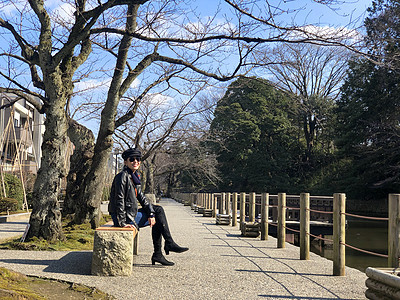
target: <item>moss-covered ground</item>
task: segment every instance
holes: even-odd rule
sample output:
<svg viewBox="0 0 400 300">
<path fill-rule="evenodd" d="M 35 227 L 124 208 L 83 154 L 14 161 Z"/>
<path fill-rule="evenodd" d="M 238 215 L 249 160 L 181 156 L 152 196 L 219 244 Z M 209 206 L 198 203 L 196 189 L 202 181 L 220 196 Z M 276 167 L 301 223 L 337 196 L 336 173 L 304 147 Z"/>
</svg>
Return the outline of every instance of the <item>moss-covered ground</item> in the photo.
<svg viewBox="0 0 400 300">
<path fill-rule="evenodd" d="M 0 249 L 27 250 L 50 251 L 69 251 L 92 250 L 93 248 L 94 231 L 89 224 L 71 225 L 66 219 L 63 223 L 63 232 L 65 236 L 64 240 L 60 240 L 53 242 L 48 242 L 47 240 L 36 238 L 31 239 L 30 241 L 20 242 L 20 238 L 11 239 L 0 241 Z M 104 216 L 102 224 L 110 220 L 109 216 Z"/>
<path fill-rule="evenodd" d="M 104 293 L 93 288 L 77 284 L 26 276 L 4 268 L 0 268 L 0 299 L 89 299 L 113 299 L 112 297 Z M 51 243 L 43 239 L 34 238 L 26 242 L 20 242 L 20 238 L 5 240 L 0 243 L 0 249 L 51 251 L 70 251 L 93 250 L 93 244 L 94 230 L 90 228 L 90 224 L 72 225 L 66 220 L 63 224 L 63 232 L 66 239 Z M 104 219 L 104 223 L 109 219 Z"/>
<path fill-rule="evenodd" d="M 25 299 L 29 300 L 60 299 L 99 299 L 97 300 L 113 299 L 112 297 L 96 289 L 73 283 L 70 283 L 33 277 L 29 277 L 24 275 L 4 268 L 0 268 L 0 299 Z"/>
</svg>

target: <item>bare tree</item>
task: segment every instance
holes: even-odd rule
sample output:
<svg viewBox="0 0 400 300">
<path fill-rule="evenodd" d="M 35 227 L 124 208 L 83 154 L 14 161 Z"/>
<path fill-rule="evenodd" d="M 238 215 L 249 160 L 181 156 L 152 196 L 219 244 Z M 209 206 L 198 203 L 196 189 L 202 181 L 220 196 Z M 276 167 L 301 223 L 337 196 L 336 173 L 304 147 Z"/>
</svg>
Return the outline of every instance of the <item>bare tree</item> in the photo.
<svg viewBox="0 0 400 300">
<path fill-rule="evenodd" d="M 335 47 L 325 47 L 307 44 L 286 44 L 275 48 L 265 56 L 265 62 L 267 70 L 272 74 L 271 80 L 280 88 L 295 96 L 294 100 L 299 102 L 301 120 L 306 146 L 305 158 L 308 161 L 312 155 L 315 142 L 318 135 L 322 133 L 334 105 L 334 101 L 339 95 L 339 90 L 345 77 L 351 55 L 348 51 Z"/>
<path fill-rule="evenodd" d="M 0 75 L 7 84 L 0 91 L 13 92 L 29 101 L 35 95 L 42 103 L 34 103 L 38 110 L 46 114 L 42 161 L 34 189 L 34 202 L 28 237 L 43 237 L 49 240 L 62 239 L 61 218 L 57 200 L 60 189 L 60 179 L 67 175 L 62 163 L 66 153 L 66 138 L 70 122 L 74 123 L 67 111 L 74 102 L 74 87 L 80 80 L 100 77 L 99 70 L 111 79 L 105 96 L 100 94 L 97 102 L 102 104 L 100 125 L 93 151 L 92 160 L 85 165 L 87 169 L 79 193 L 80 211 L 76 213 L 76 221 L 90 221 L 94 227 L 98 224 L 100 213 L 99 209 L 102 180 L 113 143 L 113 135 L 116 129 L 135 115 L 135 105 L 122 116 L 116 120 L 119 102 L 136 80 L 147 78 L 141 74 L 152 67 L 155 72 L 173 65 L 183 72 L 177 78 L 185 79 L 190 74 L 198 73 L 205 79 L 227 81 L 240 73 L 249 71 L 255 57 L 251 54 L 259 44 L 286 41 L 292 43 L 303 42 L 351 47 L 355 45 L 343 43 L 343 36 L 349 33 L 344 31 L 333 36 L 309 30 L 304 25 L 284 24 L 276 20 L 282 12 L 278 7 L 274 7 L 267 1 L 225 1 L 221 2 L 236 13 L 220 22 L 219 17 L 224 17 L 223 13 L 210 18 L 198 16 L 192 1 L 166 0 L 112 0 L 96 1 L 86 0 L 64 1 L 56 8 L 40 0 L 19 1 L 0 1 L 1 11 L 0 24 L 2 44 L 0 56 L 3 60 Z M 142 93 L 148 92 L 153 86 L 149 83 L 143 85 Z M 73 132 L 86 138 L 88 133 L 85 129 Z M 138 106 L 141 98 L 137 97 Z M 91 143 L 89 139 L 85 147 Z"/>
<path fill-rule="evenodd" d="M 166 192 L 169 197 L 173 190 L 180 190 L 196 192 L 204 190 L 210 191 L 216 189 L 221 180 L 220 176 L 217 170 L 218 163 L 216 154 L 209 148 L 210 143 L 209 130 L 212 121 L 214 117 L 214 111 L 217 104 L 218 100 L 222 98 L 225 88 L 219 87 L 214 87 L 201 94 L 193 104 L 196 114 L 190 116 L 185 127 L 184 136 L 183 140 L 168 144 L 165 150 L 164 157 L 157 170 L 156 175 L 159 181 L 163 181 L 166 186 Z M 213 143 L 218 141 L 212 140 Z"/>
<path fill-rule="evenodd" d="M 158 153 L 163 151 L 164 145 L 184 142 L 188 131 L 188 119 L 193 117 L 197 114 L 201 113 L 204 109 L 197 110 L 191 103 L 196 97 L 197 93 L 204 87 L 205 83 L 203 83 L 194 90 L 192 85 L 190 88 L 190 96 L 186 102 L 181 103 L 176 99 L 159 94 L 153 95 L 149 95 L 136 112 L 135 117 L 123 125 L 119 127 L 115 135 L 117 141 L 121 148 L 134 147 L 140 148 L 143 152 L 142 158 L 146 172 L 143 181 L 145 184 L 145 191 L 151 194 L 155 193 L 154 175 L 156 171 L 158 160 Z M 180 94 L 185 92 L 181 89 Z"/>
</svg>

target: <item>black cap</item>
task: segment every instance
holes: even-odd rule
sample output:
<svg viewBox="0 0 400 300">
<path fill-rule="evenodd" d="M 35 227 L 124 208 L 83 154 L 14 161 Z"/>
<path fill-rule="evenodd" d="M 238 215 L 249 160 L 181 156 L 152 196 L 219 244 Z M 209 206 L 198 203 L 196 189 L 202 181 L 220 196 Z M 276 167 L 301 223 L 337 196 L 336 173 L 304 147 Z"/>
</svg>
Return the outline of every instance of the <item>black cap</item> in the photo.
<svg viewBox="0 0 400 300">
<path fill-rule="evenodd" d="M 126 150 L 122 153 L 122 157 L 125 161 L 126 160 L 130 157 L 136 157 L 141 158 L 142 154 L 141 156 L 141 151 L 136 148 L 130 148 Z"/>
</svg>

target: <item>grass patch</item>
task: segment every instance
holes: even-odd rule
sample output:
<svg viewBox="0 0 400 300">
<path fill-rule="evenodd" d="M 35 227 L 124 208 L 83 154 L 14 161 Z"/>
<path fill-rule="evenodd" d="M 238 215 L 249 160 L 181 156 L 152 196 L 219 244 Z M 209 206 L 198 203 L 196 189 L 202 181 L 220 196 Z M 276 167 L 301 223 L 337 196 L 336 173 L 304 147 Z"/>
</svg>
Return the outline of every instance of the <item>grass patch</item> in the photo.
<svg viewBox="0 0 400 300">
<path fill-rule="evenodd" d="M 5 212 L 0 212 L 0 216 L 6 216 L 14 214 L 18 214 L 23 213 L 31 212 L 31 209 L 28 210 L 30 211 L 25 210 L 11 211 L 9 213 Z"/>
<path fill-rule="evenodd" d="M 75 225 L 70 225 L 68 220 L 63 220 L 63 232 L 65 236 L 65 239 L 51 243 L 41 238 L 40 239 L 35 237 L 29 241 L 25 242 L 20 242 L 20 238 L 7 240 L 0 243 L 0 249 L 21 250 L 53 251 L 72 251 L 91 250 L 93 249 L 94 231 L 89 224 Z M 107 222 L 111 219 L 108 215 L 104 215 L 101 224 L 103 224 Z"/>
<path fill-rule="evenodd" d="M 83 285 L 56 280 L 44 279 L 25 275 L 0 267 L 0 299 L 23 299 L 34 300 L 57 299 L 76 299 L 99 300 L 110 300 L 115 298 L 95 288 L 89 287 Z M 48 250 L 59 251 L 68 251 L 93 250 L 94 231 L 89 224 L 75 225 L 70 225 L 68 220 L 63 220 L 63 232 L 65 236 L 65 240 L 51 243 L 43 239 L 34 238 L 30 241 L 21 243 L 19 238 L 6 241 L 0 243 L 0 249 L 29 250 L 33 250 L 44 251 Z M 105 214 L 102 224 L 108 222 L 111 218 Z"/>
<path fill-rule="evenodd" d="M 113 297 L 98 290 L 97 289 L 74 283 L 70 283 L 56 280 L 50 280 L 27 276 L 4 268 L 0 268 L 0 299 L 30 299 L 34 300 L 51 299 L 90 299 L 105 300 L 114 299 Z"/>
</svg>

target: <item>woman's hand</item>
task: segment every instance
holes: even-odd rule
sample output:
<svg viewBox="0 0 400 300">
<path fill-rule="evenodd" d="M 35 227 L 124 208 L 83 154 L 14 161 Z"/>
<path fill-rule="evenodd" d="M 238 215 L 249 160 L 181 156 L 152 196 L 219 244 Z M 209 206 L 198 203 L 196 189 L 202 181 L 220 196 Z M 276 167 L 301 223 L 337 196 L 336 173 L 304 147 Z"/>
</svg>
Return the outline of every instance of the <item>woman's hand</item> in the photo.
<svg viewBox="0 0 400 300">
<path fill-rule="evenodd" d="M 132 224 L 128 224 L 123 227 L 124 228 L 137 228 Z"/>
<path fill-rule="evenodd" d="M 148 217 L 148 221 L 151 228 L 152 227 L 155 225 L 156 221 L 154 217 L 150 217 L 149 219 Z"/>
</svg>

